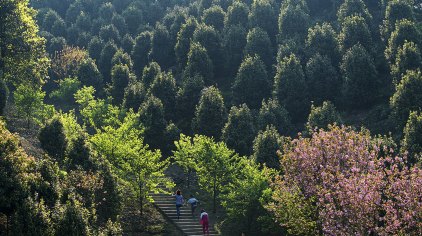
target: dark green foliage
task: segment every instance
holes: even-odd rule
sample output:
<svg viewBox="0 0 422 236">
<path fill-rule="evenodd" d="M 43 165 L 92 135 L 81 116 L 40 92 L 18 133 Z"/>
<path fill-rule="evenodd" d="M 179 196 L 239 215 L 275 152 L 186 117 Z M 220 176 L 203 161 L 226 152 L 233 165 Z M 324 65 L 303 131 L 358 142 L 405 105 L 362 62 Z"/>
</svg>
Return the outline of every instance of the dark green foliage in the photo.
<svg viewBox="0 0 422 236">
<path fill-rule="evenodd" d="M 123 101 L 125 89 L 128 85 L 131 79 L 131 75 L 129 69 L 127 65 L 117 64 L 119 65 L 115 65 L 112 69 L 111 76 L 112 86 L 111 90 L 111 94 L 113 97 L 113 102 L 116 104 L 121 104 Z"/>
<path fill-rule="evenodd" d="M 131 35 L 127 34 L 122 38 L 122 44 L 121 42 L 122 48 L 126 53 L 131 54 L 134 46 L 135 42 Z"/>
<path fill-rule="evenodd" d="M 165 144 L 165 132 L 167 125 L 165 118 L 165 113 L 163 103 L 157 98 L 151 95 L 142 103 L 139 109 L 140 116 L 140 120 L 143 125 L 145 129 L 144 132 L 145 142 L 149 144 L 152 149 L 162 148 Z"/>
<path fill-rule="evenodd" d="M 64 157 L 67 145 L 67 141 L 65 136 L 62 122 L 57 117 L 44 126 L 40 131 L 38 138 L 39 138 L 42 147 L 49 155 L 63 165 Z"/>
<path fill-rule="evenodd" d="M 165 132 L 165 136 L 166 140 L 165 141 L 165 145 L 162 150 L 164 155 L 167 156 L 171 156 L 172 152 L 172 150 L 175 150 L 175 143 L 178 139 L 179 140 L 181 133 L 180 129 L 173 123 L 169 123 L 166 128 Z"/>
<path fill-rule="evenodd" d="M 262 100 L 269 97 L 271 93 L 271 87 L 270 83 L 264 63 L 263 63 L 258 55 L 252 56 L 247 56 L 242 63 L 240 67 L 234 83 L 232 87 L 233 95 L 233 103 L 237 105 L 245 103 L 253 109 L 257 109 L 260 107 Z"/>
<path fill-rule="evenodd" d="M 420 36 L 421 35 L 417 28 L 415 23 L 410 21 L 406 19 L 397 22 L 395 26 L 395 30 L 392 32 L 390 37 L 388 40 L 388 45 L 386 49 L 385 50 L 385 55 L 387 59 L 390 63 L 394 63 L 395 59 L 395 57 L 400 46 L 401 47 L 406 41 L 411 42 L 413 42 L 419 45 L 421 41 Z"/>
<path fill-rule="evenodd" d="M 251 56 L 258 55 L 265 64 L 267 69 L 270 70 L 271 66 L 273 62 L 273 56 L 271 43 L 270 38 L 269 38 L 267 33 L 260 28 L 254 28 L 248 32 L 247 37 L 247 42 L 245 48 L 245 53 L 244 51 L 245 56 Z"/>
<path fill-rule="evenodd" d="M 221 60 L 222 56 L 221 45 L 221 40 L 220 36 L 216 30 L 211 26 L 200 24 L 196 29 L 193 36 L 193 41 L 199 44 L 205 48 L 214 66 L 214 74 L 218 74 L 220 72 L 219 68 L 221 68 L 223 61 Z M 203 75 L 206 80 L 206 84 L 209 76 Z M 189 55 L 187 60 L 189 61 Z M 189 62 L 188 64 L 189 67 Z"/>
<path fill-rule="evenodd" d="M 122 14 L 124 18 L 127 25 L 129 31 L 132 35 L 136 35 L 138 32 L 139 25 L 142 21 L 143 23 L 143 14 L 141 9 L 134 4 L 132 4 L 132 5 L 125 9 L 125 10 Z"/>
<path fill-rule="evenodd" d="M 404 136 L 402 141 L 402 145 L 401 150 L 408 153 L 408 164 L 413 165 L 421 162 L 422 158 L 422 113 L 414 111 L 410 113 L 409 118 L 407 122 L 403 132 Z"/>
<path fill-rule="evenodd" d="M 309 90 L 309 96 L 310 100 L 316 102 L 314 103 L 320 104 L 326 100 L 335 101 L 340 94 L 341 88 L 341 79 L 331 61 L 327 56 L 321 56 L 320 54 L 316 54 L 307 62 L 305 71 L 307 78 L 307 83 Z"/>
<path fill-rule="evenodd" d="M 383 22 L 383 24 L 381 28 L 381 33 L 384 40 L 385 41 L 387 41 L 391 34 L 391 33 L 394 29 L 397 22 L 403 19 L 407 19 L 411 21 L 415 20 L 414 19 L 414 15 L 413 10 L 411 4 L 410 5 L 408 1 L 397 0 L 393 0 L 395 1 L 388 1 L 387 6 L 385 13 L 385 18 Z"/>
<path fill-rule="evenodd" d="M 66 45 L 66 41 L 65 38 L 61 37 L 55 37 L 50 40 L 50 43 L 48 47 L 48 52 L 53 55 L 58 52 L 63 50 L 64 49 Z"/>
<path fill-rule="evenodd" d="M 308 11 L 306 4 L 302 1 L 298 1 L 298 3 L 293 3 L 296 1 L 285 1 L 282 5 L 278 23 L 280 38 L 285 39 L 294 38 L 295 40 L 302 41 L 306 38 L 308 27 L 310 23 L 310 19 Z"/>
<path fill-rule="evenodd" d="M 213 63 L 208 55 L 207 50 L 198 43 L 192 43 L 188 56 L 188 60 L 187 65 L 184 71 L 184 77 L 193 77 L 197 75 L 202 76 L 204 79 L 205 84 L 209 85 L 213 83 L 214 79 L 213 69 L 214 69 Z"/>
<path fill-rule="evenodd" d="M 408 118 L 411 111 L 419 111 L 422 107 L 422 75 L 420 71 L 408 71 L 397 86 L 395 94 L 391 97 L 390 102 L 398 129 L 401 130 L 405 123 Z"/>
<path fill-rule="evenodd" d="M 113 25 L 108 25 L 101 27 L 99 34 L 100 37 L 104 42 L 113 41 L 117 44 L 121 43 L 120 42 L 120 33 L 117 28 Z"/>
<path fill-rule="evenodd" d="M 118 50 L 116 44 L 111 41 L 109 41 L 104 47 L 101 52 L 101 54 L 98 65 L 101 73 L 102 73 L 104 80 L 105 83 L 110 83 L 111 81 L 111 72 L 112 66 L 111 61 L 113 57 L 117 51 Z"/>
<path fill-rule="evenodd" d="M 192 127 L 195 133 L 205 135 L 209 137 L 214 137 L 215 139 L 219 139 L 221 135 L 221 131 L 224 125 L 226 117 L 226 110 L 224 105 L 224 101 L 220 91 L 216 87 L 212 86 L 205 89 L 202 92 L 200 100 L 196 107 L 195 116 L 192 122 Z"/>
<path fill-rule="evenodd" d="M 4 113 L 4 109 L 5 109 L 8 98 L 9 91 L 7 86 L 5 82 L 4 81 L 0 79 L 0 115 L 1 117 Z"/>
<path fill-rule="evenodd" d="M 167 29 L 164 25 L 157 24 L 153 32 L 153 36 L 151 42 L 151 51 L 149 56 L 152 60 L 157 62 L 159 65 L 165 69 L 169 68 L 174 62 L 174 46 L 170 37 L 169 33 Z"/>
<path fill-rule="evenodd" d="M 229 75 L 235 75 L 241 63 L 244 56 L 244 49 L 246 45 L 246 38 L 247 34 L 246 30 L 243 26 L 239 25 L 229 25 L 224 29 L 223 36 L 223 49 L 225 61 L 225 69 Z"/>
<path fill-rule="evenodd" d="M 266 164 L 267 167 L 276 169 L 280 169 L 280 161 L 279 157 L 277 153 L 278 152 L 283 149 L 284 144 L 280 135 L 277 130 L 274 126 L 267 126 L 265 130 L 260 131 L 256 137 L 253 142 L 253 157 L 256 162 L 262 164 Z"/>
<path fill-rule="evenodd" d="M 342 30 L 339 35 L 339 40 L 340 46 L 342 51 L 345 52 L 352 47 L 358 43 L 365 48 L 368 52 L 372 52 L 373 46 L 371 35 L 368 26 L 365 22 L 365 18 L 358 16 L 354 16 L 350 17 L 346 17 L 342 26 Z"/>
<path fill-rule="evenodd" d="M 362 108 L 371 106 L 377 100 L 376 93 L 379 83 L 377 76 L 377 72 L 373 60 L 367 51 L 359 44 L 354 46 L 344 54 L 341 66 L 343 77 L 343 103 L 350 108 Z"/>
<path fill-rule="evenodd" d="M 139 35 L 135 38 L 135 43 L 132 54 L 132 58 L 134 63 L 135 72 L 137 76 L 143 75 L 142 74 L 142 72 L 144 68 L 148 63 L 149 62 L 148 57 L 148 55 L 151 49 L 152 34 L 149 32 L 144 32 Z"/>
<path fill-rule="evenodd" d="M 223 29 L 224 25 L 225 13 L 223 9 L 219 6 L 215 6 L 215 5 L 210 8 L 205 10 L 203 13 L 202 17 L 202 21 L 207 25 L 213 26 L 216 29 L 220 31 Z"/>
<path fill-rule="evenodd" d="M 239 1 L 234 1 L 233 3 L 228 9 L 226 16 L 225 23 L 225 27 L 228 27 L 234 25 L 240 25 L 246 28 L 248 25 L 248 17 L 249 9 L 247 5 L 243 2 Z"/>
<path fill-rule="evenodd" d="M 155 62 L 151 62 L 150 64 L 143 69 L 142 76 L 142 81 L 143 83 L 147 88 L 150 87 L 150 86 L 157 76 L 161 74 L 161 68 L 159 64 Z"/>
<path fill-rule="evenodd" d="M 332 64 L 338 64 L 340 57 L 338 42 L 336 33 L 333 28 L 329 23 L 323 23 L 322 25 L 318 24 L 312 28 L 308 29 L 308 36 L 306 42 L 306 44 L 309 55 L 314 55 L 318 53 L 323 56 L 328 56 Z"/>
<path fill-rule="evenodd" d="M 129 84 L 125 89 L 125 91 L 123 103 L 123 107 L 127 108 L 128 109 L 133 109 L 137 113 L 140 106 L 144 100 L 146 96 L 146 90 L 143 83 L 137 81 L 133 81 L 129 83 Z"/>
<path fill-rule="evenodd" d="M 75 200 L 71 201 L 73 202 L 68 202 L 65 206 L 65 208 L 63 212 L 60 216 L 57 226 L 56 232 L 58 235 L 69 236 L 73 236 L 77 235 L 84 236 L 88 236 L 89 234 L 88 211 L 84 208 Z"/>
<path fill-rule="evenodd" d="M 175 116 L 175 111 L 176 95 L 177 91 L 176 82 L 172 74 L 163 72 L 156 76 L 153 82 L 149 91 L 152 95 L 160 99 L 164 106 L 165 112 L 165 116 L 167 120 L 172 120 Z"/>
<path fill-rule="evenodd" d="M 252 143 L 255 136 L 255 129 L 253 121 L 253 117 L 250 110 L 246 104 L 243 104 L 238 107 L 233 106 L 229 113 L 228 120 L 224 127 L 222 131 L 222 140 L 226 143 L 228 147 L 233 149 L 241 155 L 250 155 L 252 152 Z"/>
<path fill-rule="evenodd" d="M 103 48 L 103 43 L 99 37 L 95 36 L 90 40 L 88 47 L 88 50 L 90 57 L 94 59 L 98 62 L 100 60 L 101 56 L 101 52 Z"/>
<path fill-rule="evenodd" d="M 116 176 L 112 172 L 109 166 L 105 165 L 101 166 L 99 174 L 102 179 L 103 183 L 100 189 L 97 190 L 95 202 L 98 203 L 96 207 L 97 220 L 98 224 L 102 225 L 109 224 L 110 220 L 116 222 L 119 214 L 121 213 L 122 199 L 120 192 L 118 188 L 118 180 Z M 113 235 L 121 235 L 119 234 L 110 234 Z"/>
<path fill-rule="evenodd" d="M 93 170 L 94 166 L 94 164 L 91 156 L 92 156 L 90 148 L 89 148 L 84 137 L 78 137 L 71 145 L 69 151 L 67 155 L 67 161 L 66 165 L 68 170 L 74 170 L 81 169 L 87 171 Z"/>
<path fill-rule="evenodd" d="M 79 81 L 80 81 L 83 86 L 91 86 L 95 88 L 97 92 L 101 91 L 104 85 L 103 86 L 103 81 L 102 76 L 95 63 L 96 62 L 91 59 L 86 59 L 88 60 L 85 60 L 81 63 L 77 72 L 77 76 Z"/>
<path fill-rule="evenodd" d="M 75 23 L 78 28 L 82 31 L 89 32 L 91 29 L 91 25 L 92 23 L 89 15 L 86 13 L 82 11 L 77 18 Z"/>
<path fill-rule="evenodd" d="M 309 104 L 307 87 L 302 67 L 298 58 L 292 53 L 289 57 L 285 57 L 277 66 L 277 72 L 275 77 L 274 88 L 273 93 L 275 98 L 284 105 L 291 116 L 294 122 L 301 121 L 305 120 L 307 114 L 309 110 Z"/>
<path fill-rule="evenodd" d="M 398 48 L 397 54 L 395 58 L 395 63 L 391 67 L 391 76 L 392 74 L 394 84 L 398 84 L 403 76 L 404 76 L 407 70 L 415 70 L 422 67 L 422 63 L 421 54 L 419 48 L 415 43 L 406 41 L 403 46 Z"/>
<path fill-rule="evenodd" d="M 116 13 L 116 11 L 112 3 L 111 2 L 107 2 L 107 3 L 102 4 L 100 8 L 99 9 L 99 15 L 103 20 L 110 21 L 115 13 Z"/>
<path fill-rule="evenodd" d="M 372 19 L 372 17 L 367 8 L 365 4 L 362 0 L 345 0 L 343 4 L 340 7 L 337 14 L 339 24 L 343 24 L 345 22 L 347 17 L 354 16 L 359 16 L 363 17 L 367 25 L 369 25 Z"/>
<path fill-rule="evenodd" d="M 125 52 L 121 49 L 118 49 L 118 50 L 115 54 L 112 59 L 112 64 L 113 66 L 121 64 L 122 65 L 126 65 L 131 71 L 133 67 L 133 63 L 129 54 Z"/>
<path fill-rule="evenodd" d="M 270 99 L 267 101 L 263 100 L 258 116 L 258 130 L 264 130 L 268 126 L 274 126 L 280 134 L 284 135 L 288 135 L 292 126 L 289 114 L 285 108 L 281 106 L 277 100 Z"/>
<path fill-rule="evenodd" d="M 259 27 L 266 31 L 271 39 L 274 40 L 277 33 L 277 15 L 276 11 L 272 5 L 271 6 L 271 1 L 265 0 L 262 0 L 258 1 L 253 1 L 252 6 L 251 6 L 248 18 L 249 20 L 249 24 L 251 28 L 255 27 Z"/>
<path fill-rule="evenodd" d="M 191 134 L 191 126 L 190 122 L 193 118 L 195 113 L 195 107 L 198 103 L 201 96 L 201 92 L 204 87 L 204 81 L 203 77 L 199 75 L 196 75 L 192 77 L 188 77 L 184 78 L 181 86 L 177 94 L 176 102 L 177 114 L 177 120 L 180 121 L 179 127 L 181 128 L 184 133 Z"/>
<path fill-rule="evenodd" d="M 335 123 L 339 126 L 342 122 L 340 116 L 340 114 L 336 111 L 336 107 L 330 102 L 328 101 L 324 101 L 320 107 L 316 106 L 312 103 L 311 110 L 311 111 L 308 118 L 307 126 L 308 132 L 311 132 L 315 129 L 327 129 L 329 124 L 330 125 L 331 125 Z"/>
<path fill-rule="evenodd" d="M 193 36 L 193 34 L 197 26 L 197 23 L 195 19 L 191 18 L 189 18 L 186 22 L 186 23 L 182 25 L 180 30 L 177 35 L 177 41 L 175 47 L 175 56 L 176 54 L 178 64 L 183 67 L 186 65 L 188 58 L 188 54 L 190 50 L 191 44 L 191 40 Z"/>
<path fill-rule="evenodd" d="M 117 14 L 115 14 L 112 19 L 111 22 L 113 26 L 117 29 L 120 36 L 125 35 L 127 32 L 127 26 L 125 20 L 121 15 Z M 100 30 L 100 34 L 101 36 L 101 32 Z"/>
</svg>

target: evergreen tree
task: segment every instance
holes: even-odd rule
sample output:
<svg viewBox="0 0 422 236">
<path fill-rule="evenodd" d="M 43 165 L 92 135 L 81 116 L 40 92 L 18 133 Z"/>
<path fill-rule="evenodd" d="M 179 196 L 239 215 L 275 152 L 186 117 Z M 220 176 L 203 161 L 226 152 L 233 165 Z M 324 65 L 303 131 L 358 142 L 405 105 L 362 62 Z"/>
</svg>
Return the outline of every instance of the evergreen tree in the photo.
<svg viewBox="0 0 422 236">
<path fill-rule="evenodd" d="M 131 71 L 133 67 L 133 63 L 129 54 L 124 52 L 122 49 L 118 49 L 114 56 L 113 56 L 112 60 L 112 64 L 113 66 L 121 64 L 124 65 L 126 65 Z"/>
<path fill-rule="evenodd" d="M 99 37 L 95 36 L 93 36 L 88 45 L 88 51 L 91 58 L 97 60 L 95 61 L 99 62 L 101 57 L 101 52 L 103 48 L 103 43 Z"/>
<path fill-rule="evenodd" d="M 282 39 L 287 39 L 292 38 L 299 41 L 303 41 L 306 38 L 307 34 L 308 27 L 310 23 L 309 11 L 305 2 L 303 1 L 285 1 L 282 5 L 280 14 L 278 22 L 279 32 Z"/>
<path fill-rule="evenodd" d="M 265 66 L 261 60 L 260 57 L 255 55 L 254 57 L 247 56 L 242 63 L 240 67 L 234 83 L 232 87 L 233 95 L 233 101 L 236 105 L 245 103 L 253 109 L 259 108 L 262 100 L 269 97 L 270 93 L 270 83 Z"/>
<path fill-rule="evenodd" d="M 316 102 L 314 103 L 320 104 L 326 100 L 335 101 L 340 94 L 341 88 L 341 79 L 331 61 L 327 56 L 321 56 L 320 54 L 316 54 L 307 62 L 305 71 L 307 78 L 307 83 L 309 90 L 309 94 L 310 100 Z"/>
<path fill-rule="evenodd" d="M 327 129 L 329 124 L 330 125 L 331 125 L 335 123 L 339 126 L 342 122 L 340 116 L 340 115 L 336 110 L 335 106 L 330 102 L 328 101 L 324 101 L 322 105 L 322 106 L 319 107 L 312 104 L 311 109 L 311 111 L 308 117 L 308 121 L 306 127 L 307 125 L 308 132 L 312 133 L 314 129 Z"/>
<path fill-rule="evenodd" d="M 158 149 L 164 147 L 165 143 L 165 132 L 167 124 L 165 119 L 165 115 L 163 103 L 157 98 L 152 95 L 148 96 L 139 109 L 140 116 L 139 118 L 145 129 L 144 133 L 145 141 L 152 149 Z"/>
<path fill-rule="evenodd" d="M 135 41 L 130 34 L 126 34 L 122 39 L 122 43 L 121 44 L 122 48 L 126 53 L 131 54 L 134 46 L 135 45 Z"/>
<path fill-rule="evenodd" d="M 231 6 L 228 7 L 228 9 L 225 20 L 225 27 L 228 27 L 234 25 L 240 25 L 245 28 L 248 26 L 248 16 L 249 10 L 248 5 L 247 5 L 243 2 L 238 1 L 234 1 Z"/>
<path fill-rule="evenodd" d="M 150 86 L 157 76 L 161 74 L 161 68 L 159 64 L 155 62 L 152 62 L 144 68 L 142 74 L 142 81 L 147 88 L 150 87 Z"/>
<path fill-rule="evenodd" d="M 364 18 L 359 16 L 353 16 L 351 17 L 346 17 L 342 25 L 342 29 L 339 35 L 339 39 L 341 50 L 345 52 L 358 43 L 365 48 L 367 52 L 372 52 L 373 46 L 371 34 L 367 25 Z"/>
<path fill-rule="evenodd" d="M 395 57 L 395 64 L 391 65 L 391 76 L 392 74 L 394 84 L 398 84 L 403 76 L 404 76 L 407 70 L 415 70 L 422 67 L 422 62 L 421 55 L 420 51 L 418 47 L 415 43 L 406 41 L 403 46 L 399 48 Z"/>
<path fill-rule="evenodd" d="M 358 16 L 362 17 L 367 25 L 371 25 L 370 24 L 372 20 L 372 16 L 369 12 L 365 4 L 362 0 L 345 0 L 343 4 L 340 7 L 337 13 L 338 21 L 341 25 L 345 22 L 347 17 Z"/>
<path fill-rule="evenodd" d="M 126 86 L 125 91 L 123 103 L 123 107 L 127 108 L 128 109 L 133 109 L 137 113 L 140 106 L 145 99 L 146 95 L 146 90 L 143 83 L 142 83 L 138 81 L 131 81 L 127 87 Z"/>
<path fill-rule="evenodd" d="M 209 137 L 214 137 L 215 139 L 219 139 L 221 135 L 221 131 L 224 125 L 226 117 L 226 110 L 224 105 L 224 101 L 220 91 L 215 87 L 211 86 L 211 87 L 204 89 L 202 92 L 200 100 L 196 107 L 195 116 L 192 122 L 192 127 L 195 133 L 205 135 Z"/>
<path fill-rule="evenodd" d="M 225 13 L 223 9 L 219 6 L 218 6 L 215 5 L 210 8 L 205 10 L 203 13 L 202 17 L 202 21 L 207 25 L 209 25 L 213 27 L 217 30 L 220 31 L 223 29 L 224 25 Z"/>
<path fill-rule="evenodd" d="M 111 61 L 118 49 L 114 42 L 110 41 L 104 46 L 104 47 L 101 52 L 101 54 L 99 62 L 99 68 L 103 76 L 104 82 L 106 83 L 110 83 L 111 81 L 111 72 L 112 66 L 113 66 Z"/>
<path fill-rule="evenodd" d="M 290 132 L 292 124 L 291 123 L 290 117 L 288 112 L 285 108 L 281 106 L 277 100 L 269 99 L 266 101 L 262 101 L 262 105 L 259 111 L 258 118 L 258 129 L 262 131 L 268 126 L 274 126 L 280 134 L 287 136 Z"/>
<path fill-rule="evenodd" d="M 175 52 L 177 59 L 178 64 L 183 67 L 186 65 L 188 59 L 188 55 L 190 48 L 191 44 L 191 40 L 193 36 L 194 31 L 196 30 L 197 24 L 196 20 L 193 18 L 189 18 L 186 22 L 186 23 L 182 25 L 180 30 L 177 35 L 177 41 L 175 48 Z"/>
<path fill-rule="evenodd" d="M 128 85 L 131 79 L 131 77 L 129 69 L 127 65 L 117 64 L 119 65 L 115 65 L 112 69 L 111 76 L 112 85 L 111 94 L 113 98 L 113 102 L 116 104 L 121 104 L 123 101 L 125 89 Z"/>
<path fill-rule="evenodd" d="M 188 60 L 187 65 L 184 71 L 184 77 L 192 77 L 198 75 L 203 77 L 205 84 L 209 85 L 213 83 L 214 79 L 213 68 L 214 70 L 213 64 L 208 54 L 206 49 L 197 43 L 192 43 L 188 56 Z"/>
<path fill-rule="evenodd" d="M 88 210 L 81 205 L 77 200 L 73 200 L 67 203 L 63 212 L 60 216 L 59 223 L 58 221 L 57 226 L 56 233 L 64 236 L 83 235 L 89 235 L 89 224 L 88 220 L 89 214 Z"/>
<path fill-rule="evenodd" d="M 165 112 L 165 116 L 167 120 L 171 120 L 175 118 L 175 113 L 176 97 L 177 89 L 176 82 L 172 74 L 163 72 L 156 76 L 152 84 L 149 92 L 154 96 L 159 99 L 160 99 L 163 104 Z"/>
<path fill-rule="evenodd" d="M 169 68 L 174 62 L 174 45 L 172 45 L 172 41 L 170 37 L 170 35 L 167 29 L 164 25 L 158 24 L 157 24 L 154 30 L 151 42 L 151 51 L 149 57 L 150 55 L 151 60 L 156 61 L 161 66 L 165 69 Z"/>
<path fill-rule="evenodd" d="M 214 66 L 214 74 L 218 75 L 221 71 L 220 68 L 222 68 L 223 62 L 221 59 L 222 57 L 221 44 L 221 40 L 220 36 L 216 30 L 211 26 L 200 24 L 196 29 L 193 36 L 193 41 L 203 46 L 206 50 Z M 204 78 L 208 78 L 209 77 L 203 74 Z M 189 62 L 189 55 L 188 60 Z M 192 50 L 192 44 L 191 47 Z"/>
<path fill-rule="evenodd" d="M 404 136 L 402 141 L 402 145 L 401 149 L 403 153 L 406 152 L 408 153 L 408 164 L 412 166 L 421 162 L 422 158 L 422 114 L 419 112 L 410 112 L 409 118 L 403 131 Z"/>
<path fill-rule="evenodd" d="M 135 44 L 132 53 L 132 57 L 134 64 L 135 72 L 137 76 L 141 76 L 142 75 L 142 71 L 149 61 L 148 59 L 148 55 L 151 49 L 152 35 L 153 34 L 147 31 L 138 35 L 135 40 Z"/>
<path fill-rule="evenodd" d="M 322 25 L 318 24 L 308 30 L 308 36 L 306 41 L 306 45 L 309 53 L 309 55 L 314 55 L 318 53 L 322 56 L 326 56 L 330 59 L 332 64 L 337 64 L 340 59 L 339 47 L 336 33 L 333 28 L 329 23 L 323 23 Z"/>
<path fill-rule="evenodd" d="M 289 57 L 285 57 L 277 66 L 277 72 L 275 77 L 274 88 L 273 94 L 275 98 L 283 104 L 284 104 L 287 110 L 291 116 L 294 122 L 299 121 L 306 119 L 305 117 L 309 110 L 309 104 L 307 87 L 304 74 L 299 60 L 293 53 Z"/>
<path fill-rule="evenodd" d="M 359 44 L 357 44 L 350 49 L 344 54 L 341 66 L 343 77 L 343 99 L 346 106 L 357 109 L 371 106 L 377 100 L 376 93 L 379 83 L 377 77 L 377 72 L 373 60 L 364 47 Z"/>
<path fill-rule="evenodd" d="M 398 49 L 407 41 L 409 42 L 413 42 L 419 45 L 421 41 L 420 37 L 420 33 L 416 27 L 415 23 L 410 21 L 406 19 L 396 22 L 396 23 L 394 31 L 392 32 L 390 37 L 388 40 L 388 45 L 386 49 L 385 50 L 385 55 L 387 59 L 390 63 L 395 63 L 393 62 L 397 59 L 395 57 L 397 54 Z"/>
<path fill-rule="evenodd" d="M 414 13 L 412 7 L 412 5 L 407 1 L 396 0 L 392 1 L 388 1 L 387 6 L 385 12 L 385 19 L 383 20 L 383 24 L 381 28 L 381 34 L 385 42 L 386 41 L 387 41 L 395 27 L 396 23 L 404 19 L 407 19 L 411 21 L 414 21 Z"/>
<path fill-rule="evenodd" d="M 67 146 L 67 141 L 65 136 L 62 122 L 57 117 L 48 123 L 41 129 L 38 137 L 42 148 L 53 158 L 63 165 L 64 162 L 64 157 Z"/>
<path fill-rule="evenodd" d="M 83 86 L 90 86 L 94 87 L 97 91 L 101 91 L 104 85 L 103 84 L 103 79 L 101 74 L 96 65 L 94 60 L 90 59 L 87 59 L 82 62 L 77 72 L 77 77 Z"/>
<path fill-rule="evenodd" d="M 224 29 L 223 36 L 223 49 L 225 61 L 225 69 L 229 75 L 235 75 L 244 57 L 244 51 L 246 44 L 246 40 L 247 34 L 246 30 L 243 26 L 239 25 L 229 25 Z"/>
<path fill-rule="evenodd" d="M 85 171 L 89 171 L 94 169 L 94 164 L 92 159 L 92 155 L 90 147 L 88 146 L 84 137 L 79 137 L 72 143 L 68 153 L 67 156 L 67 161 L 66 166 L 68 170 L 76 170 L 80 168 Z"/>
<path fill-rule="evenodd" d="M 402 129 L 405 123 L 408 118 L 411 111 L 417 111 L 422 108 L 422 75 L 420 71 L 408 71 L 404 76 L 400 82 L 396 87 L 396 91 L 390 100 L 390 105 L 391 105 L 398 129 Z"/>
<path fill-rule="evenodd" d="M 226 143 L 228 147 L 233 149 L 241 155 L 250 155 L 252 152 L 252 143 L 255 136 L 255 129 L 252 115 L 250 110 L 246 104 L 243 104 L 238 107 L 233 106 L 229 113 L 228 120 L 224 127 L 222 131 L 222 140 Z"/>
<path fill-rule="evenodd" d="M 270 69 L 273 61 L 273 56 L 271 43 L 270 38 L 269 38 L 267 33 L 260 28 L 254 28 L 248 32 L 247 37 L 247 42 L 245 48 L 245 53 L 243 53 L 247 56 L 251 56 L 258 55 L 265 64 L 268 70 Z"/>
<path fill-rule="evenodd" d="M 8 98 L 9 91 L 7 86 L 5 82 L 4 81 L 0 79 L 0 116 L 3 116 L 6 105 Z"/>
<path fill-rule="evenodd" d="M 117 44 L 121 44 L 120 43 L 121 38 L 119 30 L 113 25 L 107 25 L 102 27 L 101 28 L 99 34 L 100 38 L 104 41 L 106 42 L 113 41 Z"/>
<path fill-rule="evenodd" d="M 260 131 L 256 137 L 253 142 L 253 157 L 256 162 L 261 164 L 265 164 L 268 168 L 280 169 L 280 161 L 279 157 L 277 153 L 278 152 L 283 149 L 284 144 L 282 138 L 274 126 L 267 126 L 265 130 Z"/>
<path fill-rule="evenodd" d="M 140 23 L 144 22 L 143 19 L 143 14 L 142 10 L 137 7 L 136 4 L 132 4 L 126 8 L 123 12 L 122 14 L 124 18 L 128 28 L 129 32 L 133 35 L 137 35 Z"/>
<path fill-rule="evenodd" d="M 259 27 L 263 29 L 263 30 L 267 32 L 272 41 L 274 42 L 277 31 L 277 14 L 273 6 L 271 5 L 272 1 L 264 0 L 255 0 L 252 4 L 248 17 L 249 21 L 250 28 Z"/>
</svg>

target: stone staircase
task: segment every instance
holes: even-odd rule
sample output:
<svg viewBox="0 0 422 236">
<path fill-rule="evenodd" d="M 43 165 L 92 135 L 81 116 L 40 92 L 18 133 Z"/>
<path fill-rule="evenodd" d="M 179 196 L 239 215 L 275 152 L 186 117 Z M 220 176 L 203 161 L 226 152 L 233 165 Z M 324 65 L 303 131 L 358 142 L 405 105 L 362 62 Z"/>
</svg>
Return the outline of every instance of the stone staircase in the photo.
<svg viewBox="0 0 422 236">
<path fill-rule="evenodd" d="M 154 200 L 154 204 L 161 212 L 163 214 L 179 228 L 185 235 L 190 236 L 196 236 L 203 235 L 202 226 L 199 221 L 200 221 L 199 217 L 200 213 L 200 205 L 196 210 L 194 217 L 192 217 L 191 210 L 189 205 L 184 206 L 180 208 L 180 219 L 177 219 L 177 215 L 176 210 L 174 197 L 168 194 L 150 194 Z M 209 229 L 210 236 L 215 236 L 219 235 L 213 228 L 212 224 L 210 224 Z"/>
</svg>

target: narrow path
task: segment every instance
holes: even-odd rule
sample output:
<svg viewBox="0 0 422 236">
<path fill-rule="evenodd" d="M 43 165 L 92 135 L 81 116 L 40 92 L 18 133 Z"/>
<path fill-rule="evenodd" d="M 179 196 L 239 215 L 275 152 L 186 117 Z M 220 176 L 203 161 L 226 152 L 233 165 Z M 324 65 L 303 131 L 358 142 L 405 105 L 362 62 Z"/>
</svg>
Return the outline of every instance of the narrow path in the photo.
<svg viewBox="0 0 422 236">
<path fill-rule="evenodd" d="M 199 222 L 199 215 L 200 207 L 197 208 L 195 217 L 192 217 L 190 209 L 190 206 L 185 206 L 180 209 L 181 213 L 180 219 L 177 219 L 177 215 L 176 210 L 174 197 L 170 195 L 166 194 L 152 194 L 152 198 L 154 199 L 154 203 L 164 215 L 178 227 L 182 230 L 185 235 L 190 236 L 203 236 L 202 226 Z M 209 236 L 215 236 L 220 235 L 214 230 L 212 225 L 210 225 L 209 230 L 210 232 Z"/>
</svg>

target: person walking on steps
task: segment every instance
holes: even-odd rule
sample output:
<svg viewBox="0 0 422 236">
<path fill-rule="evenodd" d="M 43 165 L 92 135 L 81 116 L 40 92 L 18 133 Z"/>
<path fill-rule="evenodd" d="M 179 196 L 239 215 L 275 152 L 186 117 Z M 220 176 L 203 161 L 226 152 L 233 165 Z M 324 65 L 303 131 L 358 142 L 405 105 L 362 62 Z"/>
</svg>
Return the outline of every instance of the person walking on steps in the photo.
<svg viewBox="0 0 422 236">
<path fill-rule="evenodd" d="M 178 190 L 176 191 L 175 200 L 176 206 L 177 218 L 180 219 L 180 209 L 184 203 L 184 200 L 180 190 Z"/>
<path fill-rule="evenodd" d="M 191 209 L 192 217 L 194 217 L 194 213 L 196 208 L 199 203 L 199 201 L 192 195 L 190 195 L 190 197 L 187 202 L 188 203 L 191 205 Z"/>
<path fill-rule="evenodd" d="M 203 234 L 205 235 L 209 235 L 209 218 L 207 213 L 203 208 L 201 211 L 200 220 L 201 225 L 202 223 L 203 230 Z"/>
</svg>

